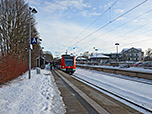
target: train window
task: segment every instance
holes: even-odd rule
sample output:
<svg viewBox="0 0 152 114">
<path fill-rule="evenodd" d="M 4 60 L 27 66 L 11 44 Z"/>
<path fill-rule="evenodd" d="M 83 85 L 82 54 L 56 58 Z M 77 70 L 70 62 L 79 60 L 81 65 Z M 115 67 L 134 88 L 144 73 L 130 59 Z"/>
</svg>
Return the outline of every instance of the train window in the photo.
<svg viewBox="0 0 152 114">
<path fill-rule="evenodd" d="M 65 59 L 65 66 L 73 66 L 74 61 L 72 60 L 74 59 Z"/>
</svg>

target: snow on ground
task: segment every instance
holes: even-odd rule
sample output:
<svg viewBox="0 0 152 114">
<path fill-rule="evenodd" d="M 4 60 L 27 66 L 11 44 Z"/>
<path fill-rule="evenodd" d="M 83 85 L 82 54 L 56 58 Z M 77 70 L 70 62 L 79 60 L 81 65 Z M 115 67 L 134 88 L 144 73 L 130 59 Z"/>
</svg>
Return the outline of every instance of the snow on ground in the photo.
<svg viewBox="0 0 152 114">
<path fill-rule="evenodd" d="M 135 67 L 125 68 L 115 67 L 111 66 L 97 65 L 90 65 L 82 64 L 78 64 L 76 65 L 84 66 L 97 67 L 103 68 L 116 69 L 126 70 L 130 71 L 134 71 L 143 72 L 152 73 L 152 69 L 145 69 L 141 67 Z"/>
<path fill-rule="evenodd" d="M 152 85 L 147 84 L 133 81 L 125 79 L 119 78 L 117 78 L 121 75 L 115 74 L 111 75 L 110 73 L 106 73 L 98 71 L 92 70 L 87 69 L 77 68 L 75 75 L 94 84 L 105 89 L 110 91 L 118 95 L 128 99 L 134 102 L 151 110 L 152 110 L 152 90 L 151 92 Z M 145 113 L 147 114 L 147 112 Z"/>
<path fill-rule="evenodd" d="M 55 81 L 50 71 L 46 70 L 41 70 L 41 74 L 36 74 L 36 70 L 32 70 L 31 73 L 31 79 L 28 79 L 28 72 L 27 72 L 23 75 L 7 84 L 0 87 L 0 114 L 63 114 L 66 112 L 65 107 L 65 103 L 64 105 L 61 95 L 60 97 L 60 93 L 55 83 Z"/>
</svg>

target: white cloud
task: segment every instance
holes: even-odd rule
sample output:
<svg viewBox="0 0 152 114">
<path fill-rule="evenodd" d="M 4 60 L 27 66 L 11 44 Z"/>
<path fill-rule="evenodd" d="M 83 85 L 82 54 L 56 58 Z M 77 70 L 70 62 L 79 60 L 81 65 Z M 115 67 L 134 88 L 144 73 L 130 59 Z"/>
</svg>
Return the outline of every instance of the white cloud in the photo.
<svg viewBox="0 0 152 114">
<path fill-rule="evenodd" d="M 84 3 L 83 4 L 83 0 L 78 0 L 80 1 L 75 0 L 71 0 L 69 1 L 61 1 L 59 2 L 58 0 L 58 4 L 59 4 L 66 7 L 73 7 L 80 10 L 81 9 L 88 7 L 90 6 Z"/>
<path fill-rule="evenodd" d="M 78 34 L 79 33 L 84 29 L 83 27 L 76 25 L 72 23 L 63 22 L 58 20 L 58 21 L 51 22 L 48 20 L 39 24 L 39 28 L 40 34 L 43 40 L 42 45 L 44 44 L 45 45 L 45 49 L 51 51 L 53 50 L 54 51 L 61 53 L 65 52 L 65 51 L 69 45 L 70 47 L 76 39 L 75 38 Z"/>
<path fill-rule="evenodd" d="M 85 11 L 80 12 L 80 16 L 81 15 L 85 17 L 97 16 L 101 15 L 101 13 L 95 12 L 90 12 L 87 10 L 83 10 Z"/>
<path fill-rule="evenodd" d="M 40 23 L 39 28 L 40 34 L 43 40 L 42 45 L 44 44 L 46 50 L 52 51 L 60 53 L 60 54 L 65 52 L 66 49 L 82 39 L 89 34 L 95 31 L 97 29 L 88 30 L 82 34 L 81 33 L 80 37 L 75 37 L 84 30 L 84 27 L 73 23 L 64 22 L 60 20 L 58 20 L 51 22 L 48 19 L 47 21 Z M 146 35 L 138 36 L 133 34 L 135 33 L 128 34 L 130 35 L 118 37 L 119 36 L 124 32 L 121 28 L 116 34 L 116 32 L 108 34 L 102 35 L 107 31 L 99 31 L 95 34 L 94 34 L 76 45 L 74 45 L 78 47 L 75 50 L 76 53 L 79 53 L 88 50 L 92 52 L 94 50 L 92 49 L 95 45 L 96 48 L 100 48 L 100 51 L 103 52 L 115 52 L 115 42 L 119 42 L 120 43 L 120 47 L 119 50 L 121 51 L 123 48 L 128 47 L 138 47 L 143 49 L 144 50 L 150 46 L 143 43 L 145 42 L 129 44 L 129 42 L 134 42 L 138 40 L 146 39 L 150 39 L 150 36 L 144 36 Z"/>
<path fill-rule="evenodd" d="M 100 4 L 99 9 L 102 9 L 104 7 L 101 5 Z"/>
<path fill-rule="evenodd" d="M 92 11 L 94 11 L 98 8 L 93 7 L 95 8 L 92 8 Z"/>
<path fill-rule="evenodd" d="M 67 10 L 67 7 L 63 6 L 59 4 L 49 2 L 45 2 L 45 5 L 44 10 L 48 12 L 53 13 L 56 11 L 62 11 Z"/>
<path fill-rule="evenodd" d="M 48 1 L 42 0 L 38 0 L 38 2 L 35 2 L 35 0 L 29 0 L 30 4 L 35 5 L 36 5 L 40 12 L 35 16 L 37 16 L 38 24 L 40 35 L 44 40 L 42 41 L 42 45 L 44 45 L 45 49 L 46 50 L 55 51 L 61 53 L 65 52 L 66 49 L 68 45 L 71 45 L 88 35 L 96 30 L 107 22 L 107 18 L 110 14 L 108 13 L 114 13 L 111 15 L 111 19 L 113 19 L 124 13 L 124 9 L 128 9 L 137 4 L 137 3 L 138 2 L 134 1 L 136 4 L 126 4 L 131 2 L 131 0 L 123 2 L 121 1 L 122 4 L 116 4 L 103 18 L 99 20 L 100 22 L 93 25 L 94 27 L 97 26 L 97 28 L 93 28 L 91 25 L 92 30 L 89 30 L 82 35 L 78 38 L 75 38 L 78 34 L 82 32 L 86 26 L 90 24 L 90 20 L 93 20 L 95 15 L 96 17 L 102 13 L 98 13 L 97 9 L 101 8 L 105 10 L 113 3 L 103 4 L 105 7 L 98 4 L 95 6 L 92 4 L 87 3 L 82 0 L 51 0 L 51 2 L 47 0 Z M 140 7 L 124 16 L 123 16 L 113 23 L 110 24 L 104 28 L 83 41 L 83 42 L 77 45 L 77 49 L 74 50 L 77 51 L 87 51 L 85 50 L 93 51 L 92 47 L 94 46 L 98 48 L 101 48 L 102 52 L 104 51 L 109 52 L 115 52 L 116 50 L 115 46 L 115 42 L 119 42 L 120 44 L 120 48 L 119 50 L 126 47 L 126 46 L 131 47 L 136 47 L 143 48 L 143 50 L 151 46 L 150 41 L 148 42 L 143 42 L 136 44 L 136 43 L 129 45 L 130 44 L 128 43 L 133 41 L 130 37 L 122 36 L 121 38 L 117 38 L 117 36 L 126 32 L 132 30 L 132 28 L 137 27 L 146 23 L 150 21 L 151 17 L 152 17 L 151 14 L 145 16 L 139 19 L 138 18 L 121 27 L 103 36 L 104 30 L 106 31 L 104 32 L 111 30 L 111 29 L 116 27 L 139 15 L 143 12 L 150 10 L 150 8 L 143 5 L 143 7 Z M 147 27 L 141 30 L 145 30 L 145 31 L 151 28 L 151 27 L 150 23 Z M 140 40 L 138 36 L 134 36 L 134 40 L 136 41 Z M 146 37 L 145 34 L 141 37 L 148 39 L 152 35 L 150 35 Z M 91 4 L 93 8 L 91 10 Z M 125 41 L 124 38 L 128 38 Z M 142 9 L 140 8 L 144 9 L 146 10 L 140 10 Z M 71 22 L 76 22 L 74 23 L 69 23 Z M 81 20 L 82 15 L 83 19 Z M 125 45 L 125 43 L 128 44 L 128 45 Z M 139 31 L 135 31 L 135 32 L 139 32 Z M 112 41 L 110 40 L 115 39 Z M 83 21 L 85 20 L 86 22 Z"/>
<path fill-rule="evenodd" d="M 109 8 L 112 4 L 112 2 L 110 2 L 108 3 L 103 6 L 105 9 Z"/>
<path fill-rule="evenodd" d="M 98 16 L 102 14 L 103 13 L 94 12 L 93 11 L 92 16 Z"/>
<path fill-rule="evenodd" d="M 121 17 L 117 19 L 117 21 L 121 21 L 128 20 L 124 17 Z"/>
<path fill-rule="evenodd" d="M 89 16 L 88 11 L 85 10 L 85 11 L 80 12 L 81 15 L 85 17 L 85 16 Z"/>
<path fill-rule="evenodd" d="M 57 13 L 55 12 L 57 11 L 61 12 L 73 9 L 82 10 L 82 9 L 90 7 L 88 4 L 83 3 L 83 1 L 82 0 L 76 1 L 78 0 L 72 0 L 66 1 L 68 0 L 65 0 L 61 1 L 49 2 L 45 1 L 44 4 L 45 7 L 43 7 L 45 11 L 53 13 Z"/>
<path fill-rule="evenodd" d="M 42 0 L 36 0 L 38 1 L 34 0 L 25 0 L 25 2 L 29 3 L 29 6 L 32 6 L 30 5 L 37 7 L 35 6 L 40 7 L 44 1 Z"/>
<path fill-rule="evenodd" d="M 118 14 L 122 13 L 120 14 L 124 13 L 124 10 L 120 9 L 117 9 L 113 11 Z"/>
</svg>

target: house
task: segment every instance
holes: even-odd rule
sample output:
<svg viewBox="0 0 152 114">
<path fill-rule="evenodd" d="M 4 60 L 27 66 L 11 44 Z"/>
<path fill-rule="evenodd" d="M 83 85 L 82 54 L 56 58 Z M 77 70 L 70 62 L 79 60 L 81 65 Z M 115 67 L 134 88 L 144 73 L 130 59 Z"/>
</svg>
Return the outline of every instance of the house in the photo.
<svg viewBox="0 0 152 114">
<path fill-rule="evenodd" d="M 44 57 L 46 62 L 51 63 L 49 62 L 53 62 L 53 57 L 52 53 L 48 51 L 44 51 L 43 53 L 43 57 Z"/>
<path fill-rule="evenodd" d="M 43 69 L 45 68 L 45 58 L 43 57 L 38 57 L 36 58 L 37 62 L 36 64 L 38 64 L 35 66 L 40 67 Z"/>
<path fill-rule="evenodd" d="M 142 61 L 144 57 L 144 51 L 143 53 L 141 48 L 137 48 L 131 47 L 133 48 L 124 48 L 121 52 L 121 56 L 120 61 Z"/>
<path fill-rule="evenodd" d="M 78 56 L 76 59 L 77 64 L 80 64 L 88 62 L 87 61 L 87 59 L 81 56 Z"/>
<path fill-rule="evenodd" d="M 118 57 L 118 61 L 119 59 L 120 61 L 121 53 L 106 53 L 103 55 L 108 56 L 109 56 L 109 61 L 112 62 L 116 62 Z"/>
<path fill-rule="evenodd" d="M 103 53 L 92 53 L 90 57 L 89 58 L 92 63 L 104 63 L 108 62 L 110 57 L 102 54 Z"/>
</svg>

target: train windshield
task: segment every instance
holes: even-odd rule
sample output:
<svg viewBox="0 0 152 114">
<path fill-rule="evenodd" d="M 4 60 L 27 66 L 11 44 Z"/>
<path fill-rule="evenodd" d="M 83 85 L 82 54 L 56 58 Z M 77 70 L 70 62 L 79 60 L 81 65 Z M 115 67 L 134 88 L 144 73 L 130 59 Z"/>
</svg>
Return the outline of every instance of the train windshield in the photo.
<svg viewBox="0 0 152 114">
<path fill-rule="evenodd" d="M 65 57 L 65 66 L 73 66 L 74 62 L 73 57 Z"/>
</svg>

